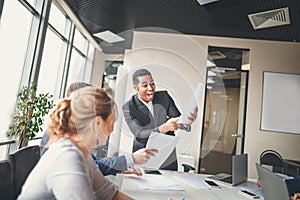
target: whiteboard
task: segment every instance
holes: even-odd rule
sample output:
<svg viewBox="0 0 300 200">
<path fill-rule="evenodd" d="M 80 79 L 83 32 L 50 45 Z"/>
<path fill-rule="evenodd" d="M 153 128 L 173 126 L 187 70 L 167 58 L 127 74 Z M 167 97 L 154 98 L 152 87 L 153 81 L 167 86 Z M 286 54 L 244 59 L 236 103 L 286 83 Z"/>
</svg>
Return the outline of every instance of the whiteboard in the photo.
<svg viewBox="0 0 300 200">
<path fill-rule="evenodd" d="M 264 72 L 263 77 L 263 90 L 262 101 L 261 124 L 261 130 L 274 131 L 279 132 L 300 134 L 300 75 L 298 74 L 277 73 L 271 72 Z"/>
</svg>

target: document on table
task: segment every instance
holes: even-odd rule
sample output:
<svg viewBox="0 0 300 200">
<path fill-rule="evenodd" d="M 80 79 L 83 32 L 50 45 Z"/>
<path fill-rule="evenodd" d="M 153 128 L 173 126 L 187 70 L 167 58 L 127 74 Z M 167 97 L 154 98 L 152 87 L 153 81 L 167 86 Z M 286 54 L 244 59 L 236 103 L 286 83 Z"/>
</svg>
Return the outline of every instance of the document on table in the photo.
<svg viewBox="0 0 300 200">
<path fill-rule="evenodd" d="M 198 83 L 197 87 L 189 102 L 186 106 L 182 113 L 182 114 L 178 122 L 179 123 L 186 123 L 188 120 L 188 118 L 191 112 L 193 112 L 195 107 L 196 107 L 201 95 L 201 90 L 202 92 L 203 87 L 201 83 Z"/>
<path fill-rule="evenodd" d="M 165 177 L 158 175 L 150 175 L 148 176 L 144 175 L 143 177 L 139 178 L 132 178 L 131 180 L 138 184 L 139 189 L 146 190 L 169 190 L 182 191 L 185 189 L 175 180 L 169 179 Z"/>
<path fill-rule="evenodd" d="M 243 186 L 242 185 L 241 190 L 245 190 L 250 192 L 260 197 L 260 199 L 263 199 L 263 196 L 261 188 L 256 186 Z"/>
<path fill-rule="evenodd" d="M 194 175 L 180 175 L 182 176 L 177 176 L 175 177 L 182 181 L 189 185 L 190 185 L 196 189 L 210 189 L 211 187 L 206 184 L 202 178 L 198 176 Z"/>
<path fill-rule="evenodd" d="M 147 143 L 146 148 L 153 148 L 158 150 L 158 152 L 152 157 L 144 164 L 138 165 L 136 165 L 145 169 L 151 169 L 158 170 L 174 149 L 179 139 L 179 137 L 173 136 L 168 135 L 155 132 L 152 132 L 149 138 Z"/>
</svg>

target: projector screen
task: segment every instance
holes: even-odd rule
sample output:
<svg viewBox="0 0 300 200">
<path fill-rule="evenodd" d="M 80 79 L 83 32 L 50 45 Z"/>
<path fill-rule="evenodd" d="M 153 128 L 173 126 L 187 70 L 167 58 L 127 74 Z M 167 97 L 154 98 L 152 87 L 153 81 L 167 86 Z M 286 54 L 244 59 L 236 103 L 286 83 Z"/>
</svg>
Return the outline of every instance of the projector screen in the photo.
<svg viewBox="0 0 300 200">
<path fill-rule="evenodd" d="M 261 130 L 281 132 L 290 133 L 300 134 L 300 75 L 294 74 L 280 73 L 268 72 L 264 72 L 263 77 L 263 92 L 262 101 L 261 124 Z"/>
</svg>

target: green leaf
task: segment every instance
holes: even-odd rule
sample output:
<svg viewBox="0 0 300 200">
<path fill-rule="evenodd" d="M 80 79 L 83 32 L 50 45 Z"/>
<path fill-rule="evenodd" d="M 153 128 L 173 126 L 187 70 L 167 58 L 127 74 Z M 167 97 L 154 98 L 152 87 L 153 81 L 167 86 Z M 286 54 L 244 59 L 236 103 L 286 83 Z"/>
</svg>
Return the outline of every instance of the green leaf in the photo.
<svg viewBox="0 0 300 200">
<path fill-rule="evenodd" d="M 32 83 L 28 86 L 24 86 L 21 90 L 17 97 L 17 102 L 14 113 L 12 117 L 12 121 L 6 134 L 9 137 L 15 136 L 19 136 L 22 130 L 24 129 L 26 134 L 25 135 L 26 139 L 31 139 L 35 137 L 35 136 L 39 131 L 43 131 L 42 126 L 43 122 L 43 118 L 50 110 L 50 109 L 54 107 L 53 99 L 53 95 L 48 93 L 44 94 L 42 93 L 37 95 L 37 85 L 34 83 Z"/>
</svg>

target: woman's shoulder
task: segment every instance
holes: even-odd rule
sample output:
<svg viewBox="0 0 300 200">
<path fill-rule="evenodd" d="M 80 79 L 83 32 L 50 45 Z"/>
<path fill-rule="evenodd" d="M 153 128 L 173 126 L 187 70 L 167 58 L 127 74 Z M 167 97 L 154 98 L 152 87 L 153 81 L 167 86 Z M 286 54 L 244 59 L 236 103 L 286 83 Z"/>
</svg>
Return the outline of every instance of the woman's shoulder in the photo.
<svg viewBox="0 0 300 200">
<path fill-rule="evenodd" d="M 49 147 L 48 154 L 53 154 L 51 155 L 57 157 L 57 159 L 83 159 L 83 154 L 81 150 L 76 146 L 72 140 L 65 138 L 61 138 L 63 139 L 60 139 L 56 142 L 50 145 Z"/>
</svg>

